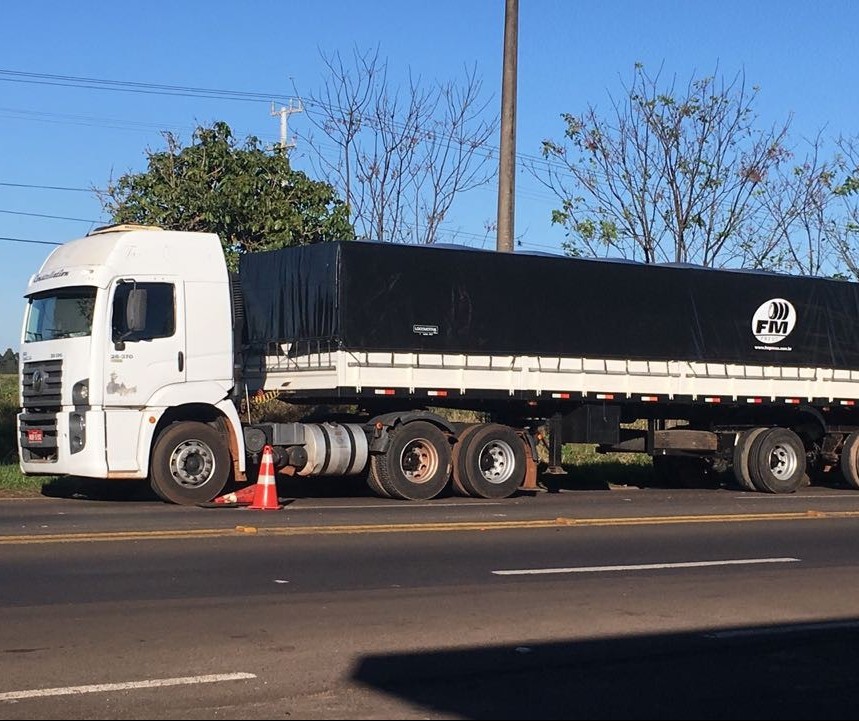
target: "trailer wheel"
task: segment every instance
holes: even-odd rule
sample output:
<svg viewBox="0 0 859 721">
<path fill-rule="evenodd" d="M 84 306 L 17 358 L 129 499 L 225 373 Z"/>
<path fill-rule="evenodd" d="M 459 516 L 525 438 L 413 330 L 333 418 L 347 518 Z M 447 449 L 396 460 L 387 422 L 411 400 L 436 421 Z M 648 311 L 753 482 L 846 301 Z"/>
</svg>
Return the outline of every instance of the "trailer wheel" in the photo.
<svg viewBox="0 0 859 721">
<path fill-rule="evenodd" d="M 751 479 L 758 490 L 764 492 L 783 494 L 796 492 L 805 482 L 806 452 L 802 441 L 797 434 L 786 428 L 770 428 L 756 437 L 751 446 L 748 465 Z"/>
<path fill-rule="evenodd" d="M 749 469 L 749 455 L 753 444 L 756 438 L 762 433 L 768 429 L 764 427 L 758 427 L 745 430 L 739 434 L 734 445 L 733 458 L 733 473 L 736 480 L 743 490 L 752 491 L 759 491 L 752 479 Z"/>
<path fill-rule="evenodd" d="M 848 486 L 854 489 L 859 489 L 859 432 L 852 432 L 846 439 L 844 443 L 840 458 L 840 463 L 841 473 Z"/>
<path fill-rule="evenodd" d="M 385 492 L 394 498 L 409 500 L 428 500 L 438 495 L 446 487 L 451 471 L 451 449 L 447 436 L 437 427 L 427 421 L 415 421 L 389 431 L 390 442 L 385 453 L 372 455 L 370 473 Z"/>
<path fill-rule="evenodd" d="M 230 454 L 219 433 L 206 423 L 185 421 L 172 424 L 160 433 L 153 448 L 150 471 L 150 483 L 155 493 L 165 501 L 181 505 L 192 505 L 212 501 L 224 488 L 230 476 Z"/>
<path fill-rule="evenodd" d="M 464 484 L 463 479 L 465 475 L 465 455 L 464 450 L 467 442 L 471 435 L 477 430 L 482 427 L 480 423 L 468 426 L 459 433 L 456 443 L 452 446 L 452 486 L 455 493 L 462 496 L 469 496 L 471 495 Z"/>
<path fill-rule="evenodd" d="M 492 499 L 508 498 L 522 485 L 526 470 L 525 446 L 512 428 L 498 424 L 489 424 L 478 427 L 466 440 L 459 452 L 462 457 L 460 480 L 464 489 L 473 497 Z"/>
</svg>

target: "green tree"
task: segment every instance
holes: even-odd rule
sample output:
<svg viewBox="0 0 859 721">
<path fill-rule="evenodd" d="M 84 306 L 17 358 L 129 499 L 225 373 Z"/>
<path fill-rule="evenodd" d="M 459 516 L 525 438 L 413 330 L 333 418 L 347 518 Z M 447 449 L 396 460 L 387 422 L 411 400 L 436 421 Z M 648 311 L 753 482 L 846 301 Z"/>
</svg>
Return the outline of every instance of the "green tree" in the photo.
<svg viewBox="0 0 859 721">
<path fill-rule="evenodd" d="M 346 207 L 329 183 L 311 180 L 305 173 L 291 169 L 287 153 L 279 148 L 267 151 L 256 137 L 250 136 L 241 144 L 235 139 L 229 126 L 222 121 L 208 127 L 200 126 L 195 130 L 191 144 L 184 147 L 172 133 L 164 132 L 167 148 L 160 151 L 147 151 L 148 169 L 141 173 L 128 173 L 109 183 L 106 191 L 100 195 L 103 206 L 115 222 L 155 225 L 168 229 L 213 232 L 220 236 L 228 262 L 234 267 L 239 254 L 326 241 L 355 238 Z"/>
<path fill-rule="evenodd" d="M 10 348 L 8 348 L 0 357 L 0 373 L 7 374 L 13 374 L 18 372 L 18 355 Z"/>
</svg>

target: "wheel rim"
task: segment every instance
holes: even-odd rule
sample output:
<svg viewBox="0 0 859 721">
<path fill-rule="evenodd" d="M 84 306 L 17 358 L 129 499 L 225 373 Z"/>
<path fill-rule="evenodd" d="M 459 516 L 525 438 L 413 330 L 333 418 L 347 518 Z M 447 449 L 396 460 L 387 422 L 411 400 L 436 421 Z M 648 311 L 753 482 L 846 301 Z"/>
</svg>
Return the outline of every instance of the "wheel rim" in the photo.
<svg viewBox="0 0 859 721">
<path fill-rule="evenodd" d="M 408 443 L 401 452 L 399 461 L 401 473 L 412 482 L 418 484 L 424 483 L 433 478 L 439 466 L 439 458 L 438 451 L 430 441 L 422 438 L 416 438 Z"/>
<path fill-rule="evenodd" d="M 781 480 L 792 477 L 798 468 L 799 462 L 795 449 L 791 446 L 779 444 L 773 448 L 770 454 L 769 462 L 770 470 L 773 476 Z"/>
<path fill-rule="evenodd" d="M 214 453 L 210 447 L 201 441 L 194 439 L 190 439 L 180 444 L 175 448 L 170 457 L 170 468 L 172 476 L 178 484 L 186 488 L 196 488 L 203 485 L 213 477 L 216 465 Z"/>
<path fill-rule="evenodd" d="M 504 483 L 511 478 L 515 470 L 515 454 L 513 448 L 506 442 L 499 440 L 493 440 L 485 445 L 480 451 L 478 458 L 478 463 L 481 475 L 488 483 L 499 485 Z"/>
</svg>

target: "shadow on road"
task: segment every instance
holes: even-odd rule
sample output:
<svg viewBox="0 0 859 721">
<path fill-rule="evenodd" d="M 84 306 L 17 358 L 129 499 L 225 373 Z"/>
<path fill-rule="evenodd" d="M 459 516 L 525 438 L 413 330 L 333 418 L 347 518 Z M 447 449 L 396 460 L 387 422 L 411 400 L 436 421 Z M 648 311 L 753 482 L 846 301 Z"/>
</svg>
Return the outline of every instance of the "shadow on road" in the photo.
<svg viewBox="0 0 859 721">
<path fill-rule="evenodd" d="M 49 497 L 94 501 L 119 502 L 163 502 L 152 490 L 147 480 L 129 480 L 103 479 L 69 476 L 52 479 L 42 484 L 41 495 Z M 357 477 L 291 477 L 280 474 L 276 480 L 279 498 L 289 498 L 360 497 L 373 495 L 365 480 Z M 248 487 L 248 483 L 230 484 L 224 489 L 224 493 Z"/>
<path fill-rule="evenodd" d="M 538 474 L 538 483 L 543 490 L 553 493 L 564 491 L 607 490 L 619 487 L 644 488 L 725 488 L 735 492 L 740 490 L 730 471 L 683 478 L 681 483 L 668 484 L 654 473 L 650 465 L 609 462 L 564 466 L 565 474 L 553 474 L 548 472 L 545 464 L 541 464 Z M 110 480 L 70 476 L 51 479 L 43 484 L 41 494 L 48 497 L 103 501 L 132 501 L 161 502 L 145 480 Z M 369 487 L 365 476 L 321 477 L 308 477 L 278 473 L 276 480 L 279 497 L 293 499 L 374 497 L 374 493 Z M 815 478 L 814 485 L 833 487 L 844 487 L 844 482 L 839 473 L 832 472 Z M 246 488 L 248 484 L 231 484 L 223 492 Z M 454 494 L 449 487 L 440 497 L 449 497 Z"/>
<path fill-rule="evenodd" d="M 151 502 L 160 500 L 152 490 L 148 482 L 137 480 L 110 480 L 70 476 L 54 478 L 44 483 L 41 490 L 41 495 L 53 498 L 63 498 L 83 500 L 116 502 L 139 501 Z"/>
<path fill-rule="evenodd" d="M 432 711 L 470 719 L 853 719 L 859 697 L 854 674 L 859 658 L 859 619 L 839 622 L 621 638 L 599 640 L 498 646 L 367 656 L 354 669 L 353 680 Z"/>
</svg>

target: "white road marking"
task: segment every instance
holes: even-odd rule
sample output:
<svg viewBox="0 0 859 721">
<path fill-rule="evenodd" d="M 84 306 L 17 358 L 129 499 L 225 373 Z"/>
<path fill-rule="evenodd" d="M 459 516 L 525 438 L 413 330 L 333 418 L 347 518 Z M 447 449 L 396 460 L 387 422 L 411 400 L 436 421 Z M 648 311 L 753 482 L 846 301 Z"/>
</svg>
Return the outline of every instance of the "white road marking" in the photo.
<svg viewBox="0 0 859 721">
<path fill-rule="evenodd" d="M 16 691 L 0 693 L 0 701 L 9 701 L 41 697 L 97 693 L 135 689 L 198 684 L 237 680 L 244 680 L 256 678 L 256 674 L 238 672 L 236 673 L 170 678 L 117 683 L 62 687 Z"/>
<path fill-rule="evenodd" d="M 738 559 L 729 560 L 647 564 L 558 568 L 507 570 L 493 570 L 492 574 L 505 576 L 522 575 L 534 575 L 607 572 L 649 570 L 658 570 L 680 568 L 692 568 L 718 566 L 800 562 L 799 558 L 785 557 L 781 558 Z"/>
<path fill-rule="evenodd" d="M 734 496 L 733 500 L 798 500 L 802 501 L 815 500 L 826 500 L 840 498 L 850 498 L 855 499 L 859 498 L 855 492 L 850 493 L 816 494 L 765 494 L 753 492 Z"/>
</svg>

